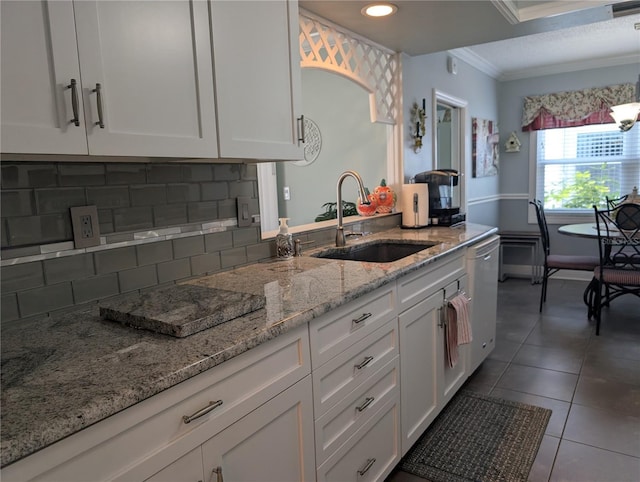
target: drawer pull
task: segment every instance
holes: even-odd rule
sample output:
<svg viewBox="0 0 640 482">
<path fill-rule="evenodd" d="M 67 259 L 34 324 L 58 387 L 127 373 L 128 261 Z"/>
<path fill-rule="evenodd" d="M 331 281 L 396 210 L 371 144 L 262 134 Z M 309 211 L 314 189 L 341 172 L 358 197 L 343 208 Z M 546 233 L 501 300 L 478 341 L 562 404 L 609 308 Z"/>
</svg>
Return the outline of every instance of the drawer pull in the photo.
<svg viewBox="0 0 640 482">
<path fill-rule="evenodd" d="M 96 101 L 97 105 L 98 121 L 94 124 L 104 129 L 103 111 L 102 96 L 102 87 L 100 83 L 96 83 L 96 87 L 91 91 L 96 93 Z"/>
<path fill-rule="evenodd" d="M 361 469 L 357 472 L 359 476 L 363 476 L 373 465 L 376 461 L 375 457 L 371 459 L 368 459 L 366 465 Z"/>
<path fill-rule="evenodd" d="M 218 466 L 212 470 L 213 471 L 211 472 L 216 474 L 216 482 L 223 482 L 222 466 Z"/>
<path fill-rule="evenodd" d="M 373 361 L 374 357 L 370 356 L 366 356 L 363 361 L 355 366 L 356 369 L 359 370 L 363 369 L 365 367 L 372 361 Z"/>
<path fill-rule="evenodd" d="M 356 410 L 360 412 L 364 411 L 374 400 L 374 397 L 367 397 L 362 405 L 356 407 Z"/>
<path fill-rule="evenodd" d="M 216 401 L 210 401 L 208 405 L 191 415 L 186 415 L 182 417 L 184 423 L 187 424 L 194 420 L 207 414 L 217 408 L 223 404 L 223 400 L 218 400 Z"/>
<path fill-rule="evenodd" d="M 358 324 L 364 321 L 373 315 L 370 313 L 363 313 L 359 318 L 351 320 L 354 324 Z"/>
</svg>

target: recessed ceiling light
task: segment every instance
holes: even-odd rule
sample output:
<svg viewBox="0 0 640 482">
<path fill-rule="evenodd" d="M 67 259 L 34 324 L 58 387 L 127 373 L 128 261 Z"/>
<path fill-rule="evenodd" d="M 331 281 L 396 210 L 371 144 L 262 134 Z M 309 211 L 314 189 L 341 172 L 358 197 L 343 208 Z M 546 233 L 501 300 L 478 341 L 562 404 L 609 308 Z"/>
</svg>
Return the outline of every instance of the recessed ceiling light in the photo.
<svg viewBox="0 0 640 482">
<path fill-rule="evenodd" d="M 361 11 L 363 15 L 371 17 L 381 17 L 388 16 L 394 14 L 397 10 L 397 6 L 390 3 L 382 2 L 380 3 L 370 4 L 364 7 Z"/>
</svg>

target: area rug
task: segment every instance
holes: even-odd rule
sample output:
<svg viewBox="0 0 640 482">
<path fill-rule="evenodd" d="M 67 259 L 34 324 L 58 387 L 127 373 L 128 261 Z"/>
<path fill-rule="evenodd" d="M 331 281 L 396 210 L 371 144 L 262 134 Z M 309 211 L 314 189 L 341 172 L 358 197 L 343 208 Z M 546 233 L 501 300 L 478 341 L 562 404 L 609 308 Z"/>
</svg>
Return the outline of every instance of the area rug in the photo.
<svg viewBox="0 0 640 482">
<path fill-rule="evenodd" d="M 486 396 L 468 391 L 461 391 L 449 403 L 429 428 L 401 461 L 400 469 L 426 479 L 431 482 L 494 482 L 526 482 L 551 415 L 551 410 L 522 403 Z"/>
</svg>

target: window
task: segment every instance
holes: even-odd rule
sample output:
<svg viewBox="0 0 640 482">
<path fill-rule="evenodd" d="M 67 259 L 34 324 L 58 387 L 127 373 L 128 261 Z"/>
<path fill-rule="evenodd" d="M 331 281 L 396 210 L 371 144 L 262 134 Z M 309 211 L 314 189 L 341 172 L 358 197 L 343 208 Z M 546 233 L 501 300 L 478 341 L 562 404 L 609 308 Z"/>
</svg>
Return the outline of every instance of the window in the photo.
<svg viewBox="0 0 640 482">
<path fill-rule="evenodd" d="M 530 196 L 543 201 L 546 213 L 559 219 L 562 215 L 562 222 L 571 222 L 582 216 L 593 216 L 593 205 L 605 206 L 607 197 L 614 198 L 630 193 L 635 186 L 640 186 L 640 127 L 636 127 L 627 132 L 622 132 L 613 124 L 599 124 L 586 126 L 543 130 L 532 133 L 532 143 L 535 139 L 536 153 L 533 164 L 535 183 Z"/>
</svg>

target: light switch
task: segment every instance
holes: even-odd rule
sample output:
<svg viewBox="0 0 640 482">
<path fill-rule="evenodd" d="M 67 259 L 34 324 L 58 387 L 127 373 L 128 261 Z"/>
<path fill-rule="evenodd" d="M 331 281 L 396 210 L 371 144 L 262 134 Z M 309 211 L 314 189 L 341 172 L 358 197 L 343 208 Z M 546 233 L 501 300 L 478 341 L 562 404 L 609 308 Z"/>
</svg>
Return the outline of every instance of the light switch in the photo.
<svg viewBox="0 0 640 482">
<path fill-rule="evenodd" d="M 249 211 L 250 197 L 237 197 L 237 215 L 238 227 L 244 227 L 252 225 L 252 218 Z"/>
</svg>

